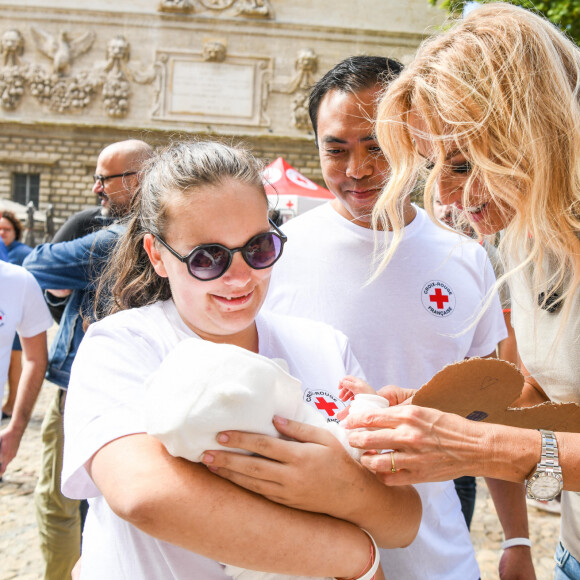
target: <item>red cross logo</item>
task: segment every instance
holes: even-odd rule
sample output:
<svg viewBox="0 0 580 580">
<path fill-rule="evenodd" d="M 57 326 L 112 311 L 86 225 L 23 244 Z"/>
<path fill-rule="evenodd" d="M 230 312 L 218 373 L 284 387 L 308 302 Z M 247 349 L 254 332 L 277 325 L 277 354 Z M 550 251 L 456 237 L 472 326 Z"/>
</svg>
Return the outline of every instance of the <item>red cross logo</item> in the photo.
<svg viewBox="0 0 580 580">
<path fill-rule="evenodd" d="M 293 203 L 290 199 L 286 204 L 286 205 L 290 210 L 294 205 Z"/>
<path fill-rule="evenodd" d="M 323 397 L 317 397 L 315 405 L 319 409 L 327 412 L 328 416 L 330 417 L 334 416 L 336 409 L 339 409 L 335 403 L 326 401 Z"/>
<path fill-rule="evenodd" d="M 447 295 L 443 295 L 443 294 L 440 288 L 437 288 L 434 295 L 430 295 L 429 298 L 431 302 L 436 302 L 437 308 L 439 309 L 443 309 L 445 303 L 449 302 L 449 298 Z"/>
</svg>

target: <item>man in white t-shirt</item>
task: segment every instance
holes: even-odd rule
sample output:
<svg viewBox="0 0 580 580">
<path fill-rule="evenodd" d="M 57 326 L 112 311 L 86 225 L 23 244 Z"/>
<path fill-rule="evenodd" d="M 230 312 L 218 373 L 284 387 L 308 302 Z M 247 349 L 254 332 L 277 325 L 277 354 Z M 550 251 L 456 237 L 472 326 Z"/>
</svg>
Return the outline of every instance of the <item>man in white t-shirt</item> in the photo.
<svg viewBox="0 0 580 580">
<path fill-rule="evenodd" d="M 16 456 L 21 439 L 28 423 L 44 378 L 47 362 L 47 344 L 46 331 L 52 324 L 52 318 L 45 303 L 42 292 L 34 277 L 23 268 L 0 260 L 0 406 L 2 401 L 4 386 L 8 376 L 8 370 L 13 341 L 16 331 L 20 335 L 23 351 L 23 368 L 18 388 L 16 401 L 10 421 L 4 429 L 0 430 L 0 477 L 2 476 L 11 460 Z"/>
<path fill-rule="evenodd" d="M 383 233 L 372 231 L 371 214 L 389 169 L 374 136 L 375 107 L 382 87 L 400 72 L 402 65 L 387 58 L 362 56 L 349 58 L 335 66 L 312 88 L 309 107 L 325 182 L 336 199 L 288 222 L 283 229 L 289 238 L 283 255 L 273 271 L 266 307 L 279 312 L 327 322 L 346 334 L 370 383 L 376 388 L 389 384 L 418 389 L 445 365 L 474 356 L 494 356 L 497 343 L 507 335 L 498 299 L 479 319 L 475 318 L 496 278 L 484 251 L 476 242 L 435 225 L 424 211 L 407 201 L 404 208 L 405 228 L 403 241 L 385 271 L 369 284 L 374 265 L 375 240 L 381 245 Z M 423 502 L 423 520 L 416 540 L 407 548 L 383 551 L 381 558 L 386 576 L 408 580 L 439 579 L 476 580 L 480 574 L 453 482 L 416 484 Z M 501 482 L 492 482 L 489 487 L 499 502 L 506 538 L 529 535 L 523 489 Z M 504 552 L 501 578 L 534 577 L 530 549 L 519 545 Z"/>
</svg>

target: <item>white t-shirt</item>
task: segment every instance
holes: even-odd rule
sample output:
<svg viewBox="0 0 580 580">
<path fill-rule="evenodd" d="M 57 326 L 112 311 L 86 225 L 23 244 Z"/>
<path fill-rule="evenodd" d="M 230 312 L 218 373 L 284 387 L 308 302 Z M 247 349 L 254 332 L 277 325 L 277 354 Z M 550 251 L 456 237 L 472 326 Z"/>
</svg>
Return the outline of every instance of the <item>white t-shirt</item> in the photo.
<svg viewBox="0 0 580 580">
<path fill-rule="evenodd" d="M 105 444 L 122 436 L 145 432 L 145 382 L 179 341 L 196 335 L 181 321 L 172 299 L 146 307 L 120 312 L 90 326 L 73 364 L 65 414 L 65 442 L 62 484 L 63 494 L 73 498 L 89 498 L 90 507 L 84 530 L 82 579 L 133 580 L 157 580 L 161 578 L 220 580 L 228 578 L 219 563 L 149 536 L 114 514 L 88 474 L 84 464 Z M 336 421 L 336 413 L 345 406 L 338 397 L 338 384 L 343 375 L 363 372 L 351 352 L 346 336 L 326 325 L 268 313 L 257 316 L 260 354 L 269 358 L 283 358 L 288 364 L 290 373 L 302 381 L 303 399 L 331 421 Z"/>
<path fill-rule="evenodd" d="M 416 218 L 404 229 L 404 237 L 393 259 L 376 281 L 367 284 L 373 269 L 375 235 L 372 230 L 355 225 L 338 214 L 330 204 L 325 204 L 289 221 L 283 228 L 288 237 L 282 257 L 274 268 L 265 307 L 275 311 L 327 322 L 347 335 L 354 353 L 372 385 L 377 388 L 389 384 L 418 389 L 445 365 L 469 357 L 490 355 L 507 333 L 498 297 L 476 324 L 472 325 L 483 301 L 496 279 L 485 252 L 477 242 L 439 227 L 418 207 Z M 453 482 L 416 484 L 423 503 L 423 518 L 417 538 L 408 548 L 382 551 L 381 558 L 387 576 L 409 580 L 420 579 L 471 580 L 479 577 L 478 566 Z"/>
<path fill-rule="evenodd" d="M 521 271 L 509 278 L 510 289 L 512 300 L 512 323 L 514 327 L 519 354 L 525 367 L 539 384 L 550 399 L 555 402 L 574 402 L 580 404 L 580 290 L 571 298 L 573 302 L 569 317 L 564 328 L 560 329 L 563 319 L 564 307 L 553 313 L 538 308 L 538 293 L 546 292 L 547 288 L 539 288 L 533 291 L 531 281 Z M 562 491 L 561 542 L 576 560 L 580 561 L 580 493 Z"/>
<path fill-rule="evenodd" d="M 52 326 L 52 319 L 41 290 L 33 275 L 21 267 L 0 260 L 0 405 L 3 397 L 4 385 L 7 379 L 11 353 L 14 337 L 17 331 L 21 337 L 29 338 L 45 331 Z"/>
</svg>

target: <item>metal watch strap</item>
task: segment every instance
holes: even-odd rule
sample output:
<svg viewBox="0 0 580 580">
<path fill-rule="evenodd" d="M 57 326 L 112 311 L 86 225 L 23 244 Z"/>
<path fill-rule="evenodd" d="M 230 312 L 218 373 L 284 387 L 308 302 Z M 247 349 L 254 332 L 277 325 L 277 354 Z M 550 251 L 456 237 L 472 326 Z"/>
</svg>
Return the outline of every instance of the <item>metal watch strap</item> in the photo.
<svg viewBox="0 0 580 580">
<path fill-rule="evenodd" d="M 559 465 L 557 440 L 553 431 L 539 429 L 542 436 L 542 443 L 541 456 L 539 466 L 550 468 L 557 472 L 561 473 L 561 469 Z"/>
<path fill-rule="evenodd" d="M 540 461 L 537 465 L 533 473 L 531 473 L 526 482 L 526 490 L 528 498 L 543 501 L 553 500 L 562 489 L 563 485 L 563 481 L 562 470 L 559 464 L 558 449 L 557 441 L 554 433 L 548 430 L 540 429 L 541 437 L 541 454 Z M 544 495 L 534 490 L 536 484 L 546 478 L 557 481 L 559 488 L 556 492 L 551 495 Z"/>
</svg>

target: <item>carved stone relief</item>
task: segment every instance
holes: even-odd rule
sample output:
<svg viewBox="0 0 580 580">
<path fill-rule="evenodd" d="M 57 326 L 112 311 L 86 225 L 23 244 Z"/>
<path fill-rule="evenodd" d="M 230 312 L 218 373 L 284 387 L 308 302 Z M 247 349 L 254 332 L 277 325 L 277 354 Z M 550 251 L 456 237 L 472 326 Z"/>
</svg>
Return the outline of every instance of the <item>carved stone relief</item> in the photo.
<svg viewBox="0 0 580 580">
<path fill-rule="evenodd" d="M 2 108 L 6 110 L 12 110 L 16 109 L 24 92 L 25 78 L 15 67 L 5 67 L 0 73 L 0 100 Z"/>
<path fill-rule="evenodd" d="M 162 0 L 159 5 L 158 10 L 162 12 L 167 12 L 188 13 L 193 11 L 193 6 L 189 0 Z"/>
<path fill-rule="evenodd" d="M 73 76 L 64 76 L 48 72 L 36 64 L 29 71 L 26 79 L 32 95 L 43 105 L 58 113 L 64 113 L 82 110 L 90 105 L 98 87 L 98 80 L 86 70 Z"/>
<path fill-rule="evenodd" d="M 290 105 L 291 124 L 296 128 L 300 130 L 307 131 L 311 129 L 308 111 L 308 99 L 310 90 L 316 81 L 315 74 L 318 69 L 318 57 L 314 51 L 308 47 L 299 51 L 295 60 L 295 71 L 290 80 L 282 84 L 278 83 L 272 90 L 274 91 L 293 95 Z"/>
<path fill-rule="evenodd" d="M 252 126 L 270 126 L 270 120 L 266 111 L 270 77 L 272 72 L 272 59 L 256 55 L 231 55 L 227 53 L 225 44 L 215 40 L 205 42 L 200 52 L 182 51 L 159 51 L 156 63 L 161 68 L 159 77 L 161 81 L 160 102 L 153 117 L 161 120 L 194 122 L 208 124 L 226 124 Z"/>
<path fill-rule="evenodd" d="M 291 118 L 293 126 L 300 130 L 307 131 L 311 128 L 310 118 L 309 116 L 308 107 L 309 93 L 306 91 L 298 91 L 293 97 L 291 104 Z"/>
<path fill-rule="evenodd" d="M 307 48 L 300 50 L 295 61 L 295 74 L 290 83 L 287 92 L 292 93 L 300 89 L 305 90 L 309 90 L 316 80 L 313 74 L 317 72 L 318 66 L 318 57 L 312 49 Z"/>
<path fill-rule="evenodd" d="M 238 4 L 236 7 L 236 14 L 248 17 L 267 18 L 272 18 L 272 12 L 268 0 L 239 0 Z"/>
<path fill-rule="evenodd" d="M 226 58 L 226 46 L 222 42 L 216 41 L 209 41 L 204 43 L 202 57 L 204 61 L 223 62 Z"/>
<path fill-rule="evenodd" d="M 96 36 L 92 31 L 73 35 L 63 30 L 56 36 L 32 26 L 31 33 L 38 50 L 52 62 L 49 69 L 42 65 L 23 62 L 21 58 L 25 45 L 22 33 L 17 30 L 8 30 L 2 35 L 1 42 L 2 66 L 0 70 L 0 104 L 4 110 L 16 110 L 26 90 L 42 105 L 57 113 L 63 114 L 81 111 L 90 106 L 96 96 L 100 94 L 106 114 L 114 118 L 121 118 L 128 115 L 132 82 L 142 84 L 154 84 L 157 100 L 159 92 L 159 65 L 155 64 L 146 71 L 132 70 L 129 64 L 131 46 L 123 36 L 114 37 L 107 43 L 106 64 L 71 74 L 75 59 L 92 49 Z"/>
<path fill-rule="evenodd" d="M 2 63 L 3 67 L 15 67 L 21 65 L 20 58 L 24 52 L 24 40 L 21 34 L 18 30 L 12 29 L 6 31 L 2 36 L 1 41 Z"/>
<path fill-rule="evenodd" d="M 92 46 L 96 37 L 94 32 L 90 31 L 72 36 L 67 31 L 61 31 L 57 37 L 52 35 L 33 26 L 31 28 L 32 35 L 38 50 L 52 61 L 52 73 L 62 76 L 69 72 L 73 61 L 78 57 L 87 52 Z"/>
<path fill-rule="evenodd" d="M 269 0 L 161 0 L 158 9 L 161 12 L 176 13 L 196 13 L 211 12 L 228 15 L 240 16 L 248 18 L 273 18 L 273 13 Z"/>
<path fill-rule="evenodd" d="M 212 10 L 223 10 L 230 7 L 234 4 L 236 0 L 199 0 L 201 5 L 207 9 Z"/>
<path fill-rule="evenodd" d="M 130 48 L 128 43 L 123 36 L 117 36 L 109 41 L 107 48 L 107 62 L 104 68 L 105 78 L 103 84 L 103 101 L 105 109 L 108 115 L 115 118 L 121 118 L 127 115 L 129 109 L 130 87 L 129 80 L 130 76 L 130 72 L 127 67 L 130 57 Z"/>
<path fill-rule="evenodd" d="M 24 51 L 24 40 L 19 30 L 7 30 L 1 37 L 2 68 L 0 71 L 0 102 L 2 107 L 7 110 L 13 110 L 17 107 L 24 92 L 25 78 L 23 64 L 20 59 Z"/>
</svg>

